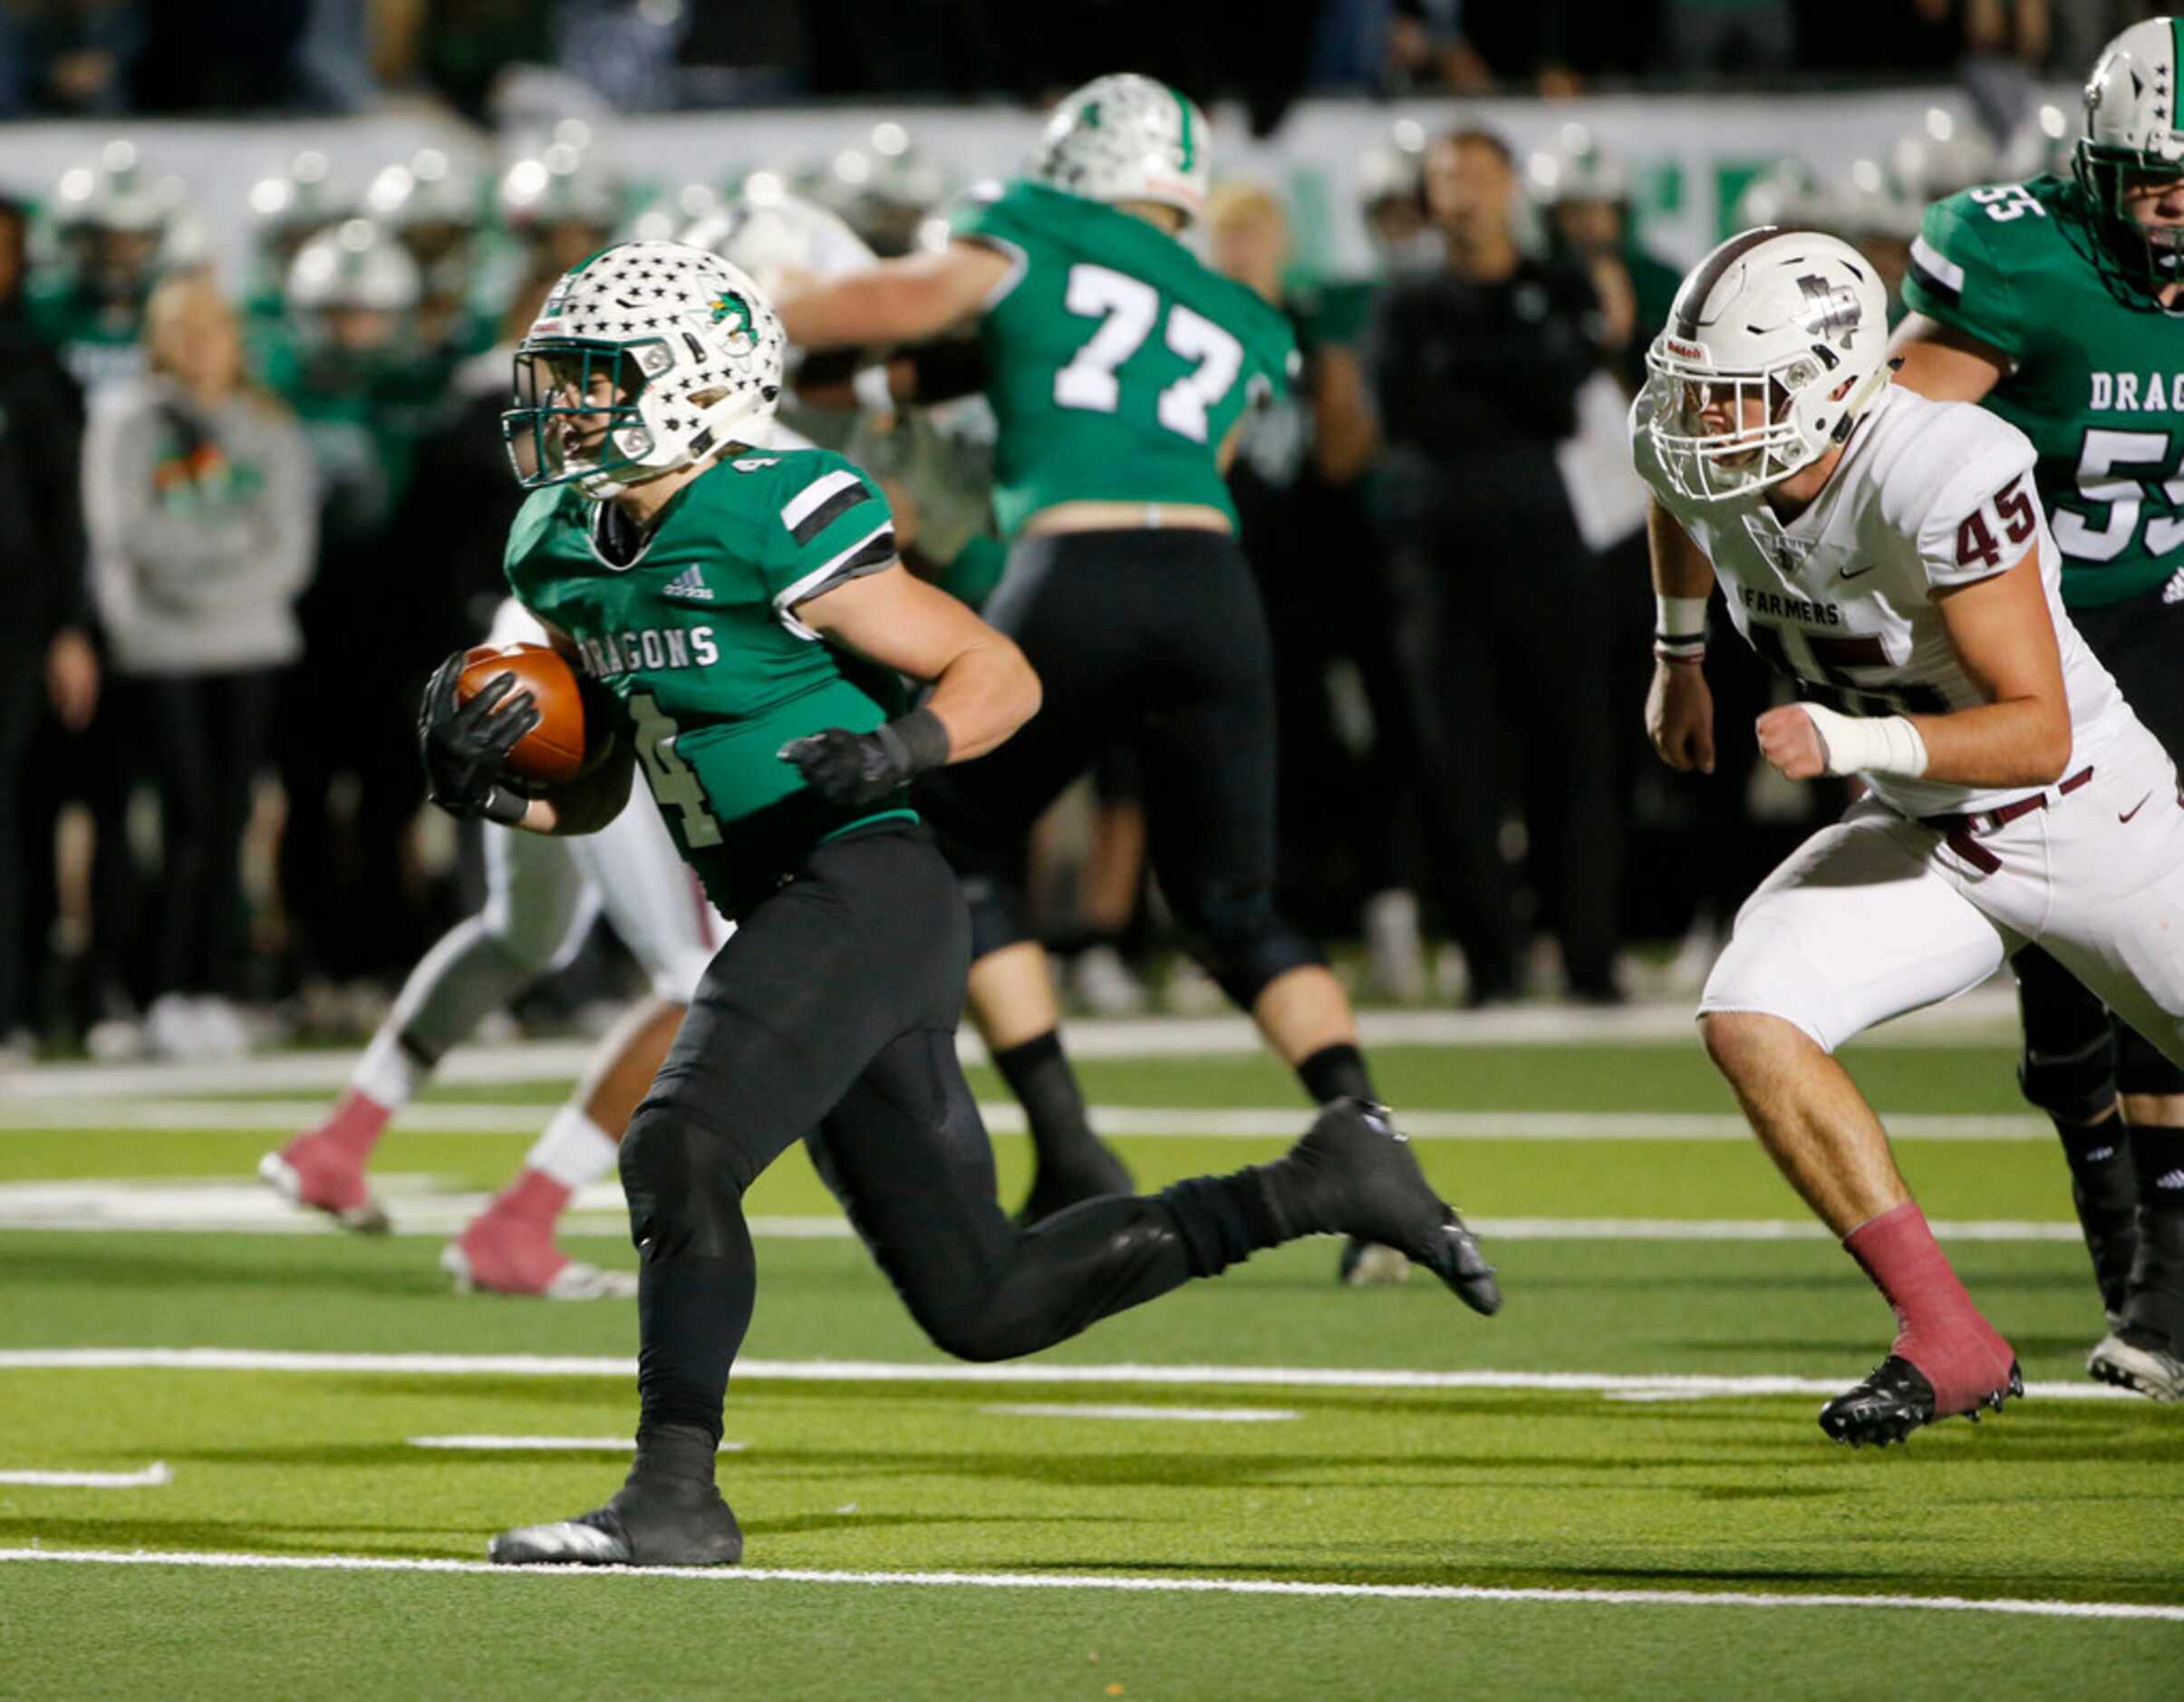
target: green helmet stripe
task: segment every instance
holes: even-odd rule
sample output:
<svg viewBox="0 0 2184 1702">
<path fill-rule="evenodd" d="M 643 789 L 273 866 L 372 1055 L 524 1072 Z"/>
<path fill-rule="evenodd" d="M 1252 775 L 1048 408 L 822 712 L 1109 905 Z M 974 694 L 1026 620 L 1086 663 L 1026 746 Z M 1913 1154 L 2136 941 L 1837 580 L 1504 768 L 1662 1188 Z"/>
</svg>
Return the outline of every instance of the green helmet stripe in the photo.
<svg viewBox="0 0 2184 1702">
<path fill-rule="evenodd" d="M 2170 70 L 2171 132 L 2184 131 L 2184 111 L 2178 109 L 2180 92 L 2179 79 L 2184 77 L 2184 14 L 2170 17 L 2171 39 L 2171 64 Z"/>
<path fill-rule="evenodd" d="M 1187 173 L 1194 168 L 1196 143 L 1193 121 L 1191 102 L 1182 92 L 1171 87 L 1169 92 L 1177 103 L 1181 128 L 1181 169 Z"/>
</svg>

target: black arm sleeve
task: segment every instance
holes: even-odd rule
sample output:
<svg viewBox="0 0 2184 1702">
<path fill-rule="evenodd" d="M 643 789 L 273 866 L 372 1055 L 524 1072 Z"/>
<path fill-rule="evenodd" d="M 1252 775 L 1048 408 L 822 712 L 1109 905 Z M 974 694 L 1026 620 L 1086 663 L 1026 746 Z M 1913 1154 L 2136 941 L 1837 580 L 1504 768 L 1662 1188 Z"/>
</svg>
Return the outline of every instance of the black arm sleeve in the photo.
<svg viewBox="0 0 2184 1702">
<path fill-rule="evenodd" d="M 975 337 L 951 335 L 898 352 L 896 359 L 909 361 L 913 381 L 911 400 L 922 404 L 935 404 L 984 391 L 987 379 L 987 365 L 982 343 Z"/>
</svg>

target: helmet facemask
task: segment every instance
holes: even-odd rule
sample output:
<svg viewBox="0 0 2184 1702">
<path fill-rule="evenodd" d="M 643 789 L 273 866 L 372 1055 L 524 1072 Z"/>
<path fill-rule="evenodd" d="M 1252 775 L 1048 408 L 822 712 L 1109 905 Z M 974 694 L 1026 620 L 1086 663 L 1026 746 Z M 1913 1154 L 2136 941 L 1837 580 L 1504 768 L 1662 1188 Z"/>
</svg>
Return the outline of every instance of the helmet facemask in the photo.
<svg viewBox="0 0 2184 1702">
<path fill-rule="evenodd" d="M 745 273 L 717 256 L 681 244 L 641 240 L 605 249 L 563 276 L 515 356 L 513 404 L 503 415 L 504 438 L 516 478 L 527 489 L 575 482 L 586 496 L 600 499 L 670 472 L 703 463 L 731 444 L 752 444 L 772 415 L 780 393 L 783 341 L 778 317 Z"/>
<path fill-rule="evenodd" d="M 1780 482 L 1809 466 L 1848 434 L 1851 427 L 1893 371 L 1888 364 L 1860 382 L 1839 373 L 1840 363 L 1822 346 L 1797 353 L 1762 369 L 1739 371 L 1715 367 L 1698 348 L 1663 335 L 1648 353 L 1649 405 L 1647 426 L 1652 448 L 1673 490 L 1689 499 L 1714 502 L 1743 496 Z M 1853 388 L 1840 399 L 1833 393 L 1848 382 Z"/>
<path fill-rule="evenodd" d="M 2089 136 L 2079 139 L 2073 162 L 2073 176 L 2085 202 L 2093 227 L 2092 257 L 2106 284 L 2133 306 L 2159 306 L 2159 291 L 2167 285 L 2184 282 L 2184 226 L 2148 226 L 2129 210 L 2132 194 L 2151 183 L 2172 182 L 2184 177 L 2184 160 L 2171 160 L 2127 146 L 2097 142 Z"/>
</svg>

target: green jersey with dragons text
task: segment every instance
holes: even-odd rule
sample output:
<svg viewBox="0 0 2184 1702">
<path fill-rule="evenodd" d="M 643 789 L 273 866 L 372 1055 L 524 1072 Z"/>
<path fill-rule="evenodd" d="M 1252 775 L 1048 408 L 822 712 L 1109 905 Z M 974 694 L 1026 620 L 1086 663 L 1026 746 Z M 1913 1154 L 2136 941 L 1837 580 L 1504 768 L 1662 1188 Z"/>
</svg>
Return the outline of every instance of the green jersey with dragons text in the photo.
<svg viewBox="0 0 2184 1702">
<path fill-rule="evenodd" d="M 995 510 L 1004 536 L 1013 537 L 1030 515 L 1061 502 L 1085 500 L 1205 505 L 1236 517 L 1217 463 L 1219 448 L 1248 404 L 1288 388 L 1298 358 L 1287 319 L 1250 290 L 1211 271 L 1178 241 L 1143 218 L 1064 191 L 1023 180 L 968 198 L 952 218 L 952 235 L 993 247 L 1012 260 L 1011 270 L 987 304 L 980 326 L 988 368 L 987 392 L 998 421 Z"/>
<path fill-rule="evenodd" d="M 1906 305 L 1995 348 L 2013 363 L 1983 404 L 2031 437 L 2037 454 L 2035 480 L 2064 561 L 2063 594 L 2068 606 L 2092 607 L 2121 602 L 2160 585 L 2184 568 L 2184 316 L 2130 307 L 2111 294 L 2090 253 L 2094 239 L 2076 185 L 2054 176 L 1971 189 L 1929 207 L 1904 286 Z"/>
<path fill-rule="evenodd" d="M 916 818 L 904 792 L 880 804 L 847 808 L 826 803 L 778 752 L 788 741 L 834 727 L 869 732 L 905 706 L 898 678 L 834 648 L 796 618 L 797 606 L 851 579 L 890 566 L 896 554 L 886 501 L 849 461 L 827 450 L 779 449 L 716 463 L 670 499 L 648 539 L 640 539 L 620 511 L 563 485 L 535 491 L 517 516 L 507 544 L 507 577 L 522 604 L 575 643 L 582 670 L 619 701 L 640 767 L 680 847 L 721 912 L 736 917 L 777 887 L 818 843 L 875 820 Z"/>
</svg>

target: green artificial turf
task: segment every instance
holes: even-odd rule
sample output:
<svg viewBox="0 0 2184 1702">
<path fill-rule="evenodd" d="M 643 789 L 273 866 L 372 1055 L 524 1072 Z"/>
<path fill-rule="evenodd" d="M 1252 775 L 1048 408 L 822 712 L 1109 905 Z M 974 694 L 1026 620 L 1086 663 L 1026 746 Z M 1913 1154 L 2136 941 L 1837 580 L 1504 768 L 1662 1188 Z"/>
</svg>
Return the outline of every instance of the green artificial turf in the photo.
<svg viewBox="0 0 2184 1702">
<path fill-rule="evenodd" d="M 1305 1387 L 1200 1381 L 954 1382 L 853 1240 L 764 1238 L 749 1360 L 807 1372 L 738 1378 L 721 1476 L 759 1568 L 1536 1589 L 2040 1599 L 2184 1605 L 2184 1410 L 2125 1400 L 2030 1399 L 1981 1426 L 1951 1422 L 1883 1455 L 1831 1448 L 1813 1423 L 1818 1394 L 1634 1401 L 1599 1388 Z M 2184 1623 L 1869 1609 L 1323 1598 L 862 1583 L 0 1564 L 0 1695 L 1293 1697 L 1863 1696 L 1889 1688 L 2000 1697 L 2178 1695 Z M 410 1446 L 412 1436 L 624 1436 L 634 1411 L 628 1375 L 0 1368 L 0 1470 L 132 1472 L 161 1460 L 173 1481 L 129 1490 L 0 1485 L 0 1548 L 472 1560 L 504 1523 L 577 1513 L 614 1487 L 623 1455 L 568 1450 L 453 1453 Z M 1510 1304 L 1483 1321 L 1423 1279 L 1393 1291 L 1337 1289 L 1329 1241 L 1288 1248 L 1097 1327 L 1039 1364 L 1856 1378 L 1886 1347 L 1889 1318 L 1852 1265 L 1826 1241 L 1509 1239 L 1496 1244 Z M 433 1238 L 113 1232 L 0 1231 L 0 1349 L 87 1347 L 632 1357 L 632 1309 L 453 1298 L 435 1268 Z M 1744 1142 L 1421 1140 L 1428 1173 L 1482 1217 L 1802 1218 L 1764 1156 Z M 1695 1052 L 1637 1047 L 1388 1052 L 1381 1069 L 1389 1097 L 1419 1108 L 1722 1112 L 1726 1103 Z M 2082 1249 L 2063 1241 L 1955 1243 L 1955 1263 L 2037 1379 L 2074 1384 L 2101 1320 Z M 0 1133 L 0 1182 L 245 1180 L 273 1134 L 220 1129 Z M 1916 1140 L 1900 1155 L 1932 1217 L 2068 1222 L 2067 1180 L 2044 1142 Z M 1873 1048 L 1851 1059 L 1884 1108 L 1929 1113 L 2015 1113 L 2005 1049 Z M 1289 1084 L 1258 1059 L 1087 1063 L 1096 1101 L 1201 1108 L 1290 1104 Z M 522 1154 L 524 1137 L 396 1132 L 377 1162 L 455 1189 L 495 1186 Z M 1187 1137 L 1121 1143 L 1146 1184 L 1264 1158 L 1280 1141 Z M 832 1213 L 802 1158 L 791 1154 L 753 1193 L 759 1214 Z M 1292 1413 L 1263 1423 L 1019 1414 L 1023 1403 Z M 857 1381 L 809 1374 L 817 1359 L 931 1365 L 934 1380 Z M 596 1217 L 571 1250 L 626 1267 L 628 1244 Z M 996 1141 L 1006 1194 L 1023 1185 L 1025 1143 Z"/>
</svg>

